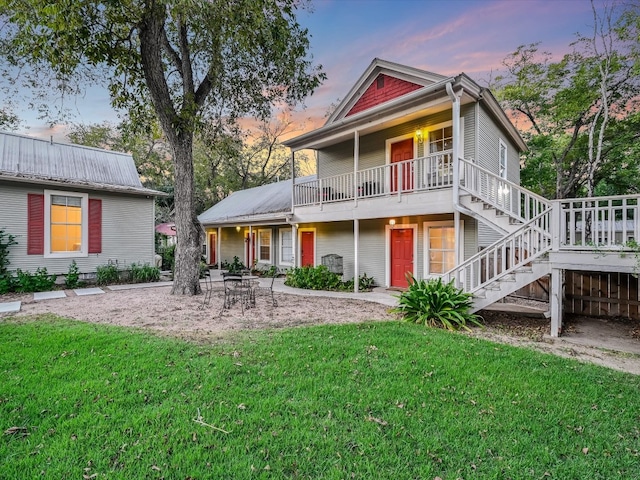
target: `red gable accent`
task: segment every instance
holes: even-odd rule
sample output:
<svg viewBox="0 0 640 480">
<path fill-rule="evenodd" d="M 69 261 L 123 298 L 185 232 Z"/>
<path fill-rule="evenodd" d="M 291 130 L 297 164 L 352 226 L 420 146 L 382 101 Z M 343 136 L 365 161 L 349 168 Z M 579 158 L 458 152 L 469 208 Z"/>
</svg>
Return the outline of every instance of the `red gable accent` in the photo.
<svg viewBox="0 0 640 480">
<path fill-rule="evenodd" d="M 421 88 L 422 86 L 410 82 L 386 75 L 380 74 L 372 83 L 347 114 L 349 116 L 371 108 Z M 379 88 L 380 83 L 384 84 Z"/>
<path fill-rule="evenodd" d="M 27 255 L 44 255 L 44 194 L 27 194 Z"/>
<path fill-rule="evenodd" d="M 88 222 L 88 253 L 102 253 L 101 243 L 102 223 L 102 200 L 98 199 L 89 199 Z"/>
</svg>

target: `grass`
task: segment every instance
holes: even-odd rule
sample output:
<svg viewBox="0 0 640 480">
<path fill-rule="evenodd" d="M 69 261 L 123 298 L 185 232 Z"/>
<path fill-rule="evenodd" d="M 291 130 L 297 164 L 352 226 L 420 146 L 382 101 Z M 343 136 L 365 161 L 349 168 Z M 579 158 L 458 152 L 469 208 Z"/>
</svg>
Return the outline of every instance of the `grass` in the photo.
<svg viewBox="0 0 640 480">
<path fill-rule="evenodd" d="M 206 346 L 127 330 L 43 316 L 28 322 L 4 321 L 0 331 L 0 478 L 206 479 L 210 478 L 411 479 L 543 479 L 640 478 L 640 378 L 599 367 L 411 324 L 393 322 L 252 332 L 218 344 Z"/>
</svg>

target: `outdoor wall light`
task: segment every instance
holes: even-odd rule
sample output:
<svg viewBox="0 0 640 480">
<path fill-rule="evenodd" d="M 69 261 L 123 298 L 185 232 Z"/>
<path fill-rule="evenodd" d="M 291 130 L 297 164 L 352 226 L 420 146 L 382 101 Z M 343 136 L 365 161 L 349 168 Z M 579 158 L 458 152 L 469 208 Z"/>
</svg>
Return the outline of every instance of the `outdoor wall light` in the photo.
<svg viewBox="0 0 640 480">
<path fill-rule="evenodd" d="M 240 232 L 241 228 L 240 226 L 236 226 L 236 231 L 239 232 Z"/>
<path fill-rule="evenodd" d="M 419 130 L 416 130 L 415 134 L 418 144 L 422 144 L 423 142 L 423 134 L 421 129 L 417 129 Z"/>
<path fill-rule="evenodd" d="M 389 221 L 389 225 L 394 226 L 396 223 L 395 219 L 390 219 Z"/>
</svg>

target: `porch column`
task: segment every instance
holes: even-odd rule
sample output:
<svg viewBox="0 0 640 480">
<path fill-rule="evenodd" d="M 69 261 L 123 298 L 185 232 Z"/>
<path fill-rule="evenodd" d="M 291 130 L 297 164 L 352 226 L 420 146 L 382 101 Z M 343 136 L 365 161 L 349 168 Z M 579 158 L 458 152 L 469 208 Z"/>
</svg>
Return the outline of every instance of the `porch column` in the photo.
<svg viewBox="0 0 640 480">
<path fill-rule="evenodd" d="M 354 292 L 358 294 L 359 288 L 359 219 L 354 219 Z"/>
<path fill-rule="evenodd" d="M 553 268 L 551 274 L 550 296 L 551 326 L 550 331 L 551 337 L 558 337 L 562 322 L 563 304 L 563 290 L 562 286 L 563 274 L 563 270 L 558 268 Z"/>
<path fill-rule="evenodd" d="M 358 184 L 357 186 L 358 181 L 357 176 L 358 178 L 359 160 L 359 132 L 356 130 L 354 133 L 354 175 L 353 179 L 354 199 L 354 206 L 357 207 L 358 201 Z"/>
<path fill-rule="evenodd" d="M 295 207 L 295 177 L 296 179 L 295 172 L 295 153 L 293 150 L 291 153 L 291 176 L 292 180 L 291 201 L 291 210 L 293 214 Z"/>
<path fill-rule="evenodd" d="M 217 263 L 218 269 L 220 272 L 221 268 L 221 236 L 222 228 L 218 226 L 217 230 L 216 243 L 216 249 Z"/>
<path fill-rule="evenodd" d="M 247 251 L 248 263 L 247 268 L 251 269 L 251 267 L 253 263 L 253 236 L 252 225 L 249 225 L 248 244 L 248 253 Z"/>
<path fill-rule="evenodd" d="M 292 267 L 295 268 L 298 266 L 297 263 L 297 239 L 298 231 L 297 224 L 291 224 L 292 234 Z"/>
</svg>

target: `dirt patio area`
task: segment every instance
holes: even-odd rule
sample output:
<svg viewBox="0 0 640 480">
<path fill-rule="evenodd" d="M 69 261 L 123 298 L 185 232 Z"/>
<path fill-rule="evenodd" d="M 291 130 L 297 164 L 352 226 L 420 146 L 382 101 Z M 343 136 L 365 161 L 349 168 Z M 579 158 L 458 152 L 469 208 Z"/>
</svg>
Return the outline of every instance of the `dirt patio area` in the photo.
<svg viewBox="0 0 640 480">
<path fill-rule="evenodd" d="M 215 292 L 209 306 L 202 308 L 202 296 L 172 296 L 168 286 L 113 291 L 105 288 L 105 294 L 77 296 L 71 291 L 66 291 L 68 297 L 35 302 L 30 294 L 0 296 L 0 302 L 22 301 L 21 312 L 10 315 L 18 317 L 49 313 L 83 321 L 145 329 L 190 340 L 206 342 L 224 338 L 230 333 L 241 330 L 294 327 L 307 325 L 356 323 L 373 320 L 393 320 L 398 318 L 389 312 L 389 306 L 362 300 L 277 293 L 278 308 L 271 306 L 269 297 L 258 297 L 256 307 L 242 313 L 239 306 L 222 311 L 222 292 Z M 509 313 L 483 311 L 485 329 L 474 328 L 471 335 L 502 343 L 521 346 L 597 364 L 640 375 L 640 322 L 579 317 L 569 319 L 560 338 L 554 340 L 548 336 L 550 320 Z"/>
</svg>

